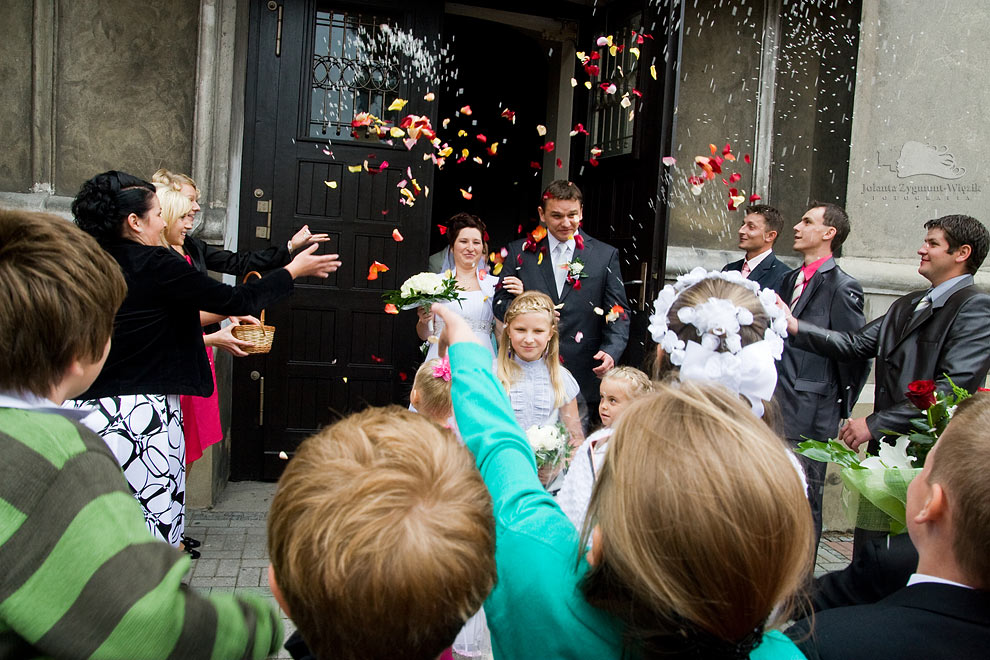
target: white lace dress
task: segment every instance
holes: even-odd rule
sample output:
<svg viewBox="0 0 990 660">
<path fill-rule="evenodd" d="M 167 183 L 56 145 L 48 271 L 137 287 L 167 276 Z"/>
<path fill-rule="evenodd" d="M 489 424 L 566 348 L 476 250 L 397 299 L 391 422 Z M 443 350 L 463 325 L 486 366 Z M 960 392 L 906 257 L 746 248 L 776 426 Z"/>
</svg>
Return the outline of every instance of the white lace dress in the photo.
<svg viewBox="0 0 990 660">
<path fill-rule="evenodd" d="M 498 278 L 480 273 L 478 279 L 481 290 L 461 292 L 461 302 L 448 302 L 443 304 L 448 308 L 460 314 L 468 323 L 480 341 L 488 347 L 494 358 L 496 351 L 492 339 L 492 335 L 494 327 L 493 300 L 494 293 Z M 431 343 L 425 359 L 429 360 L 438 356 L 438 344 Z M 444 326 L 443 322 L 439 317 L 435 317 L 434 335 L 439 336 Z"/>
</svg>

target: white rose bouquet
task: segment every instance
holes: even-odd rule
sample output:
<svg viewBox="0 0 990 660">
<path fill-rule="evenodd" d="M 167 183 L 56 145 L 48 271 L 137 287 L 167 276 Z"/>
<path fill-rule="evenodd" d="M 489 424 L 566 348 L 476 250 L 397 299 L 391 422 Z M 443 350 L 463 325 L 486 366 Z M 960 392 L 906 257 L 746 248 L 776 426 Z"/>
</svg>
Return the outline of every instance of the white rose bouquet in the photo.
<svg viewBox="0 0 990 660">
<path fill-rule="evenodd" d="M 539 477 L 544 486 L 548 486 L 559 473 L 563 467 L 572 450 L 569 440 L 569 435 L 562 423 L 558 422 L 550 425 L 535 425 L 526 430 L 527 439 L 535 455 Z"/>
<path fill-rule="evenodd" d="M 462 290 L 457 284 L 456 278 L 449 270 L 443 275 L 430 272 L 422 272 L 412 276 L 405 281 L 398 290 L 387 291 L 383 295 L 384 302 L 405 310 L 414 309 L 418 307 L 428 308 L 435 302 L 459 301 Z M 430 334 L 434 332 L 433 320 L 430 320 Z M 431 336 L 432 342 L 436 339 Z"/>
</svg>

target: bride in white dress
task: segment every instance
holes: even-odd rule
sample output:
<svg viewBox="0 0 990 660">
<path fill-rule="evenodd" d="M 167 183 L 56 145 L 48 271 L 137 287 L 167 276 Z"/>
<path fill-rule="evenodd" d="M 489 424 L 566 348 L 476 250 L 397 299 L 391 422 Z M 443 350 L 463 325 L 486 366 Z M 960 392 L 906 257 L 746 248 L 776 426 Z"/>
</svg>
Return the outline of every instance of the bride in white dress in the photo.
<svg viewBox="0 0 990 660">
<path fill-rule="evenodd" d="M 493 342 L 494 317 L 492 303 L 498 278 L 487 274 L 480 267 L 484 265 L 485 253 L 485 224 L 476 216 L 465 213 L 458 213 L 449 220 L 447 234 L 455 273 L 458 285 L 463 291 L 459 302 L 443 303 L 457 311 L 471 326 L 479 340 L 491 350 L 494 358 L 496 352 Z M 424 342 L 431 334 L 429 323 L 433 318 L 432 312 L 420 306 L 417 333 Z M 438 344 L 431 342 L 426 360 L 438 356 Z M 437 317 L 432 334 L 439 337 L 444 323 Z"/>
</svg>

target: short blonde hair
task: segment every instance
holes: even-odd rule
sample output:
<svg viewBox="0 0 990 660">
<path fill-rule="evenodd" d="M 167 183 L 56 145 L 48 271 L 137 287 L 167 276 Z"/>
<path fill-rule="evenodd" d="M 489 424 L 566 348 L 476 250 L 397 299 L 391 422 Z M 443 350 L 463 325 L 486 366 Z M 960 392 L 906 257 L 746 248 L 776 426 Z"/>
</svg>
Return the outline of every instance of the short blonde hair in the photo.
<svg viewBox="0 0 990 660">
<path fill-rule="evenodd" d="M 986 474 L 990 459 L 990 436 L 986 433 L 990 425 L 990 394 L 976 391 L 971 398 L 962 402 L 928 459 L 931 463 L 928 479 L 930 483 L 942 484 L 948 498 L 954 535 L 953 546 L 955 558 L 971 586 L 982 590 L 990 589 L 990 484 Z"/>
<path fill-rule="evenodd" d="M 813 534 L 810 511 L 801 482 L 783 442 L 730 391 L 714 384 L 686 383 L 656 385 L 656 391 L 633 402 L 618 421 L 592 495 L 581 547 L 585 547 L 594 526 L 600 526 L 600 561 L 587 574 L 583 589 L 589 602 L 618 616 L 626 625 L 627 638 L 648 657 L 658 647 L 672 653 L 702 645 L 734 645 L 754 639 L 753 630 L 762 630 L 775 606 L 795 596 L 811 568 Z M 780 618 L 785 618 L 791 607 L 783 607 Z"/>
<path fill-rule="evenodd" d="M 165 186 L 177 192 L 181 191 L 182 185 L 188 185 L 194 188 L 198 197 L 200 193 L 198 186 L 194 180 L 186 174 L 174 173 L 165 168 L 161 168 L 155 172 L 152 178 L 152 183 Z"/>
<path fill-rule="evenodd" d="M 504 314 L 504 324 L 497 356 L 497 377 L 507 391 L 522 371 L 512 358 L 509 327 L 515 318 L 528 313 L 541 313 L 546 314 L 550 323 L 550 337 L 544 359 L 549 371 L 550 381 L 553 388 L 555 401 L 554 406 L 558 408 L 567 403 L 563 379 L 560 372 L 559 341 L 558 324 L 553 303 L 549 296 L 539 291 L 531 290 L 518 295 L 510 304 Z"/>
<path fill-rule="evenodd" d="M 276 580 L 291 616 L 316 657 L 363 660 L 398 657 L 434 660 L 451 643 L 466 620 L 478 610 L 495 582 L 495 533 L 491 499 L 469 450 L 459 444 L 452 433 L 401 407 L 367 408 L 328 427 L 303 442 L 280 479 L 268 518 L 268 546 Z"/>
<path fill-rule="evenodd" d="M 413 388 L 418 392 L 419 398 L 416 406 L 417 410 L 434 421 L 447 420 L 452 415 L 451 382 L 441 377 L 434 376 L 434 370 L 446 361 L 442 358 L 434 358 L 424 362 L 418 369 L 414 378 Z"/>
<path fill-rule="evenodd" d="M 192 208 L 192 204 L 190 200 L 180 193 L 160 184 L 156 186 L 156 193 L 158 197 L 162 212 L 162 217 L 167 228 L 162 232 L 161 241 L 165 247 L 169 247 L 165 235 L 170 232 L 178 221 L 190 212 Z"/>
<path fill-rule="evenodd" d="M 601 381 L 604 382 L 612 380 L 626 382 L 630 388 L 629 391 L 630 396 L 634 398 L 647 394 L 653 391 L 653 383 L 647 374 L 640 370 L 630 366 L 623 365 L 611 369 L 602 376 Z"/>
</svg>

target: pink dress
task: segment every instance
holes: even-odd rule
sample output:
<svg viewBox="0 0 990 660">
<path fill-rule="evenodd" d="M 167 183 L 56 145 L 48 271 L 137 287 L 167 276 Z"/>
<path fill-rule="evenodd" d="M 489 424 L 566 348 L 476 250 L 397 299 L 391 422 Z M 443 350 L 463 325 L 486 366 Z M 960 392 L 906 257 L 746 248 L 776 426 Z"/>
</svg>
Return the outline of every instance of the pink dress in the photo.
<svg viewBox="0 0 990 660">
<path fill-rule="evenodd" d="M 202 456 L 205 449 L 221 440 L 223 436 L 220 421 L 213 352 L 210 347 L 206 347 L 206 351 L 213 381 L 213 393 L 207 397 L 202 397 L 187 395 L 180 395 L 180 406 L 182 413 L 182 421 L 186 447 L 186 465 L 190 464 Z M 185 254 L 185 260 L 191 264 L 191 258 Z"/>
</svg>

